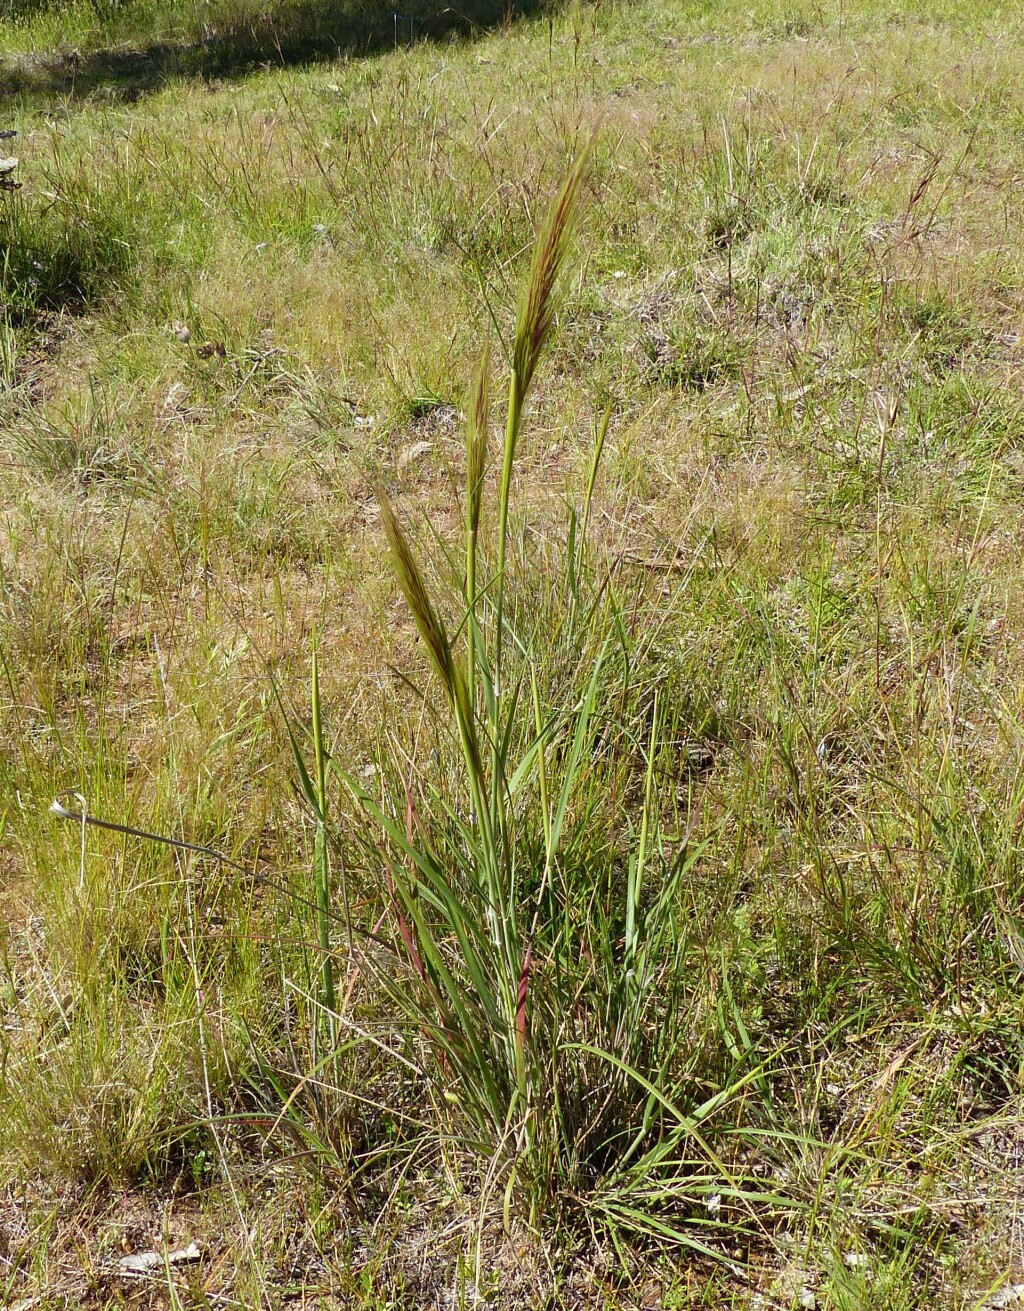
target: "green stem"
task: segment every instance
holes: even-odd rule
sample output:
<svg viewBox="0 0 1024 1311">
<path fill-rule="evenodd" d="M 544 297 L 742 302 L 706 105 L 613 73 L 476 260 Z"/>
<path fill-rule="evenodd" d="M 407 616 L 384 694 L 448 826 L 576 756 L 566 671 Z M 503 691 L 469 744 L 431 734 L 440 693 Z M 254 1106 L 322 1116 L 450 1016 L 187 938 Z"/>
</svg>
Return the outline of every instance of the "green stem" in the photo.
<svg viewBox="0 0 1024 1311">
<path fill-rule="evenodd" d="M 312 654 L 311 689 L 314 748 L 316 782 L 317 820 L 314 852 L 315 890 L 319 942 L 321 954 L 321 1001 L 328 1014 L 332 1043 L 335 1035 L 336 995 L 330 939 L 330 864 L 326 830 L 327 797 L 326 782 L 326 755 L 323 736 L 317 651 L 314 643 Z"/>
</svg>

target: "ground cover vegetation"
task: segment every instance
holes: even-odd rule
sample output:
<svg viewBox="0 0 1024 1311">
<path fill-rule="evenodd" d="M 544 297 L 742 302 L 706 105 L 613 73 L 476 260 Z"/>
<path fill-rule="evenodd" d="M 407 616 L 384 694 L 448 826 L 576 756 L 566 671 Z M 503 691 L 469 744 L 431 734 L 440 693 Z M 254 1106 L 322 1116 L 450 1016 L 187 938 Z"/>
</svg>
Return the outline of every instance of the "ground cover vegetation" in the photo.
<svg viewBox="0 0 1024 1311">
<path fill-rule="evenodd" d="M 0 199 L 0 1305 L 121 1306 L 992 1308 L 1021 1300 L 1024 629 L 1022 17 L 1014 7 L 935 0 L 416 6 L 14 0 L 0 6 L 0 126 L 20 184 Z M 133 1281 L 124 1256 L 163 1253 Z"/>
</svg>

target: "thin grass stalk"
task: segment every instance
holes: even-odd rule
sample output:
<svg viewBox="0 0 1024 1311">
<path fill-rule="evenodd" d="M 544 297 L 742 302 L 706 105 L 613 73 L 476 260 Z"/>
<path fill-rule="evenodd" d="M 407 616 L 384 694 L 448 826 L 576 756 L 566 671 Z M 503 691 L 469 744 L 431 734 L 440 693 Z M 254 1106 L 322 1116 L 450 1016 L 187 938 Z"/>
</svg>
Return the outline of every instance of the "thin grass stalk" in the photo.
<svg viewBox="0 0 1024 1311">
<path fill-rule="evenodd" d="M 9 314 L 5 308 L 0 316 L 0 383 L 6 388 L 14 387 L 17 375 L 17 340 L 14 328 Z"/>
<path fill-rule="evenodd" d="M 604 675 L 607 640 L 592 663 L 584 697 L 557 722 L 574 723 L 568 755 L 553 795 L 544 752 L 552 724 L 542 718 L 536 666 L 524 649 L 525 668 L 518 682 L 504 687 L 505 591 L 511 480 L 527 399 L 555 312 L 584 175 L 585 157 L 576 162 L 540 233 L 518 315 L 498 496 L 496 572 L 491 581 L 495 600 L 488 625 L 481 621 L 478 577 L 483 475 L 486 463 L 488 352 L 477 367 L 466 429 L 465 576 L 467 659 L 455 661 L 448 633 L 434 608 L 420 569 L 387 498 L 379 492 L 384 526 L 399 583 L 456 720 L 473 810 L 469 821 L 436 795 L 443 816 L 439 854 L 408 825 L 405 832 L 364 794 L 363 803 L 381 824 L 392 846 L 412 861 L 411 875 L 388 884 L 393 901 L 402 901 L 403 942 L 424 989 L 411 999 L 393 985 L 455 1071 L 481 1136 L 491 1134 L 500 1156 L 514 1147 L 509 1189 L 521 1168 L 550 1195 L 551 1171 L 572 1182 L 612 1099 L 626 1095 L 627 1084 L 648 1094 L 646 1108 L 621 1165 L 641 1162 L 657 1180 L 657 1200 L 680 1192 L 664 1174 L 665 1161 L 685 1142 L 707 1149 L 697 1118 L 688 1120 L 644 1074 L 643 1014 L 667 931 L 663 921 L 671 900 L 667 886 L 649 913 L 641 909 L 656 823 L 654 766 L 662 720 L 660 697 L 655 695 L 648 748 L 644 802 L 636 850 L 627 875 L 625 949 L 620 958 L 607 909 L 601 909 L 597 888 L 590 909 L 600 922 L 591 969 L 580 972 L 572 954 L 579 907 L 570 915 L 573 891 L 565 886 L 563 925 L 544 971 L 554 970 L 554 993 L 535 962 L 541 909 L 553 881 L 562 833 L 591 744 L 590 727 Z M 510 830 L 516 797 L 536 779 L 540 792 L 545 857 L 540 886 L 524 921 Z M 620 1056 L 579 1040 L 577 1008 L 592 977 L 607 987 L 607 1015 Z M 574 1060 L 604 1060 L 612 1077 L 595 1084 L 584 1069 L 576 1073 L 582 1084 L 563 1102 L 560 1063 L 572 1052 Z M 585 538 L 612 409 L 609 405 L 601 415 L 587 481 L 582 523 Z M 522 699 L 529 697 L 534 742 L 513 771 L 509 764 L 517 737 Z M 643 1179 L 623 1172 L 612 1207 L 643 1195 Z M 644 1154 L 657 1118 L 670 1121 L 668 1138 Z M 481 739 L 475 712 L 481 690 L 486 714 L 486 739 Z M 531 1214 L 541 1204 L 541 1192 L 533 1191 Z M 611 1143 L 624 1132 L 610 1123 Z"/>
<path fill-rule="evenodd" d="M 428 1002 L 418 999 L 403 982 L 385 973 L 381 980 L 405 1011 L 411 1011 L 460 1076 L 479 1127 L 486 1122 L 493 1134 L 504 1135 L 509 1106 L 509 1088 L 500 1075 L 511 1068 L 511 1052 L 503 1062 L 495 1062 L 495 1043 L 507 1048 L 510 1039 L 510 1011 L 502 984 L 505 973 L 502 953 L 496 952 L 488 932 L 477 926 L 475 903 L 463 901 L 453 882 L 450 861 L 473 860 L 473 855 L 453 848 L 446 859 L 437 860 L 421 842 L 412 840 L 353 779 L 347 780 L 363 807 L 377 822 L 391 845 L 413 864 L 419 880 L 414 890 L 411 881 L 396 879 L 392 886 L 401 903 L 419 956 Z M 458 957 L 465 968 L 471 987 L 451 971 L 448 962 L 452 937 L 458 944 Z M 439 913 L 443 928 L 439 937 L 428 907 Z"/>
<path fill-rule="evenodd" d="M 488 343 L 483 351 L 474 380 L 467 420 L 466 443 L 466 601 L 468 617 L 467 628 L 467 679 L 470 697 L 474 699 L 477 683 L 477 606 L 476 571 L 489 419 L 489 391 L 490 347 Z"/>
<path fill-rule="evenodd" d="M 330 891 L 330 859 L 326 828 L 327 804 L 326 770 L 327 758 L 323 735 L 317 649 L 314 642 L 312 653 L 311 684 L 312 718 L 317 812 L 314 851 L 314 876 L 318 934 L 321 957 L 321 1002 L 328 1016 L 331 1050 L 337 1046 L 336 1020 L 337 1011 L 335 983 L 330 938 L 331 898 Z"/>
<path fill-rule="evenodd" d="M 404 825 L 392 798 L 375 799 L 348 774 L 343 781 L 369 821 L 358 836 L 383 876 L 396 953 L 410 968 L 398 970 L 369 952 L 387 998 L 434 1054 L 424 1071 L 442 1082 L 462 1144 L 490 1158 L 485 1197 L 505 1179 L 505 1216 L 515 1194 L 528 1200 L 530 1223 L 539 1224 L 562 1192 L 585 1205 L 613 1238 L 627 1229 L 715 1255 L 699 1238 L 700 1226 L 721 1227 L 693 1203 L 715 1190 L 731 1199 L 757 1201 L 714 1150 L 721 1111 L 753 1078 L 731 1079 L 701 1106 L 691 1107 L 690 1078 L 676 1078 L 679 1054 L 689 1035 L 688 950 L 679 882 L 701 851 L 686 847 L 669 860 L 661 837 L 655 761 L 665 720 L 660 694 L 654 695 L 641 818 L 610 825 L 599 849 L 590 843 L 591 822 L 607 794 L 593 726 L 618 640 L 624 686 L 632 681 L 634 642 L 606 578 L 594 594 L 575 587 L 577 558 L 582 573 L 594 564 L 586 545 L 597 473 L 610 426 L 611 405 L 598 418 L 577 546 L 569 545 L 573 580 L 572 608 L 544 632 L 535 615 L 507 632 L 508 686 L 503 683 L 502 652 L 511 477 L 528 395 L 555 310 L 584 170 L 579 160 L 539 235 L 517 321 L 498 497 L 496 571 L 480 586 L 483 491 L 487 459 L 489 350 L 477 364 L 466 423 L 464 574 L 443 599 L 452 612 L 463 602 L 468 648 L 464 659 L 433 603 L 425 578 L 383 490 L 377 492 L 395 573 L 455 722 L 462 760 L 454 792 L 447 778 L 424 778 L 422 823 L 414 822 L 412 791 L 407 784 Z M 314 651 L 314 781 L 297 760 L 303 788 L 324 827 L 327 807 L 317 665 Z M 547 644 L 551 643 L 556 680 L 566 638 L 578 655 L 569 701 L 542 713 Z M 631 859 L 623 888 L 616 839 L 628 827 Z M 611 710 L 610 723 L 632 736 L 632 722 Z M 737 1014 L 743 1061 L 751 1046 Z M 700 1074 L 700 1055 L 693 1053 L 690 1075 Z"/>
<path fill-rule="evenodd" d="M 641 820 L 640 838 L 635 861 L 632 865 L 628 882 L 626 913 L 624 960 L 627 982 L 634 993 L 641 985 L 635 973 L 639 932 L 638 913 L 641 901 L 649 837 L 652 803 L 655 752 L 660 725 L 659 693 L 655 691 L 648 753 L 644 805 Z"/>
<path fill-rule="evenodd" d="M 603 412 L 590 462 L 584 505 L 584 512 L 580 537 L 582 543 L 586 543 L 589 527 L 594 490 L 610 424 L 614 401 L 609 399 Z"/>
<path fill-rule="evenodd" d="M 546 735 L 542 719 L 535 663 L 531 662 L 530 670 L 531 678 L 531 688 L 534 716 L 534 727 L 537 745 L 537 764 L 541 811 L 545 842 L 545 864 L 538 895 L 538 908 L 546 890 L 554 855 L 552 847 L 552 827 L 548 801 L 547 776 L 545 759 L 546 743 Z"/>
</svg>

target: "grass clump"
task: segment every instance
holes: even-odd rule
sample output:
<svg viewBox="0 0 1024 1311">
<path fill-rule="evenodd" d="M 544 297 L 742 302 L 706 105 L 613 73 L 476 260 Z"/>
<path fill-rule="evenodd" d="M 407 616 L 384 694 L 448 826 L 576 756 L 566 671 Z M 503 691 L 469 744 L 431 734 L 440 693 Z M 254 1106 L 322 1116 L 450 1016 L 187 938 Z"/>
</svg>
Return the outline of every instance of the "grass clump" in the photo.
<svg viewBox="0 0 1024 1311">
<path fill-rule="evenodd" d="M 0 194 L 0 296 L 13 323 L 29 325 L 41 311 L 81 311 L 101 298 L 112 300 L 125 294 L 137 269 L 137 234 L 130 199 L 124 192 L 121 179 L 116 179 L 112 188 L 99 190 L 80 167 L 58 155 L 48 175 L 39 180 L 48 195 L 44 200 L 31 185 L 18 192 Z"/>
<path fill-rule="evenodd" d="M 641 342 L 647 378 L 652 384 L 702 393 L 709 388 L 738 378 L 741 374 L 744 353 L 742 344 L 728 332 L 691 328 L 675 333 L 665 334 L 659 331 L 644 336 Z"/>
<path fill-rule="evenodd" d="M 545 604 L 519 571 L 530 566 L 521 552 L 510 552 L 513 472 L 530 392 L 555 315 L 585 175 L 586 154 L 572 169 L 538 237 L 516 324 L 493 529 L 485 528 L 491 369 L 489 351 L 483 353 L 467 408 L 462 569 L 439 605 L 386 492 L 377 491 L 392 564 L 444 701 L 431 768 L 386 752 L 378 790 L 343 772 L 343 790 L 363 814 L 360 862 L 376 891 L 375 929 L 357 957 L 406 1033 L 437 1126 L 478 1159 L 486 1197 L 536 1226 L 575 1216 L 593 1226 L 656 1236 L 710 1253 L 708 1234 L 744 1227 L 761 1195 L 738 1162 L 736 1109 L 749 1086 L 763 1077 L 738 1014 L 724 1024 L 733 1055 L 700 1010 L 693 974 L 697 938 L 685 909 L 684 888 L 694 879 L 702 848 L 668 824 L 659 768 L 667 747 L 664 693 L 636 678 L 636 651 L 622 631 L 620 605 L 587 541 L 591 499 L 611 410 L 597 433 L 583 511 L 572 510 L 564 555 L 552 563 Z M 323 797 L 322 754 L 315 769 L 299 766 L 314 798 Z M 605 797 L 618 785 L 628 791 L 620 818 L 607 815 Z M 323 1007 L 333 1015 L 334 983 L 323 979 Z"/>
<path fill-rule="evenodd" d="M 50 410 L 32 408 L 22 411 L 10 425 L 5 444 L 29 467 L 50 479 L 73 476 L 85 485 L 109 480 L 144 486 L 152 473 L 146 453 L 138 449 L 132 430 L 131 397 L 116 401 L 111 395 L 92 391 Z"/>
<path fill-rule="evenodd" d="M 36 1048 L 7 1050 L 3 1082 L 6 1112 L 5 1134 L 25 1164 L 47 1171 L 51 1176 L 88 1185 L 130 1185 L 163 1179 L 200 1151 L 211 1149 L 205 1107 L 193 1097 L 196 1052 L 188 1041 L 168 1042 L 167 1033 L 193 1027 L 193 1017 L 170 1006 L 151 1009 L 141 1025 L 133 1007 L 122 1008 L 116 990 L 112 999 L 82 997 L 73 1003 L 58 1004 Z"/>
</svg>

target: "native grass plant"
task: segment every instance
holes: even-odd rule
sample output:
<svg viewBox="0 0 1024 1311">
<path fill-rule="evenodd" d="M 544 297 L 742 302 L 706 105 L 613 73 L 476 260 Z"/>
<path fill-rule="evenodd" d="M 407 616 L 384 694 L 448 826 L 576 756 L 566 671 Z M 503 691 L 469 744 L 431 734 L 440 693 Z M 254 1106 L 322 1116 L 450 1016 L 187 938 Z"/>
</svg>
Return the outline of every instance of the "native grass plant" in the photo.
<svg viewBox="0 0 1024 1311">
<path fill-rule="evenodd" d="M 379 790 L 329 764 L 356 810 L 364 865 L 383 903 L 372 930 L 353 940 L 356 966 L 390 1002 L 391 1015 L 409 1037 L 400 1059 L 414 1062 L 438 1131 L 480 1158 L 483 1198 L 536 1224 L 574 1211 L 592 1226 L 654 1236 L 713 1252 L 713 1232 L 745 1227 L 759 1203 L 780 1204 L 737 1168 L 738 1105 L 765 1085 L 739 1012 L 698 1001 L 693 977 L 697 944 L 685 893 L 703 849 L 664 821 L 659 768 L 666 712 L 655 677 L 635 695 L 629 681 L 639 642 L 626 635 L 611 583 L 587 543 L 591 499 L 611 412 L 599 424 L 582 513 L 573 510 L 558 585 L 542 605 L 529 603 L 529 579 L 514 576 L 510 537 L 511 485 L 530 390 L 556 313 L 586 173 L 585 154 L 571 170 L 539 235 L 518 313 L 492 541 L 484 530 L 491 360 L 485 349 L 474 379 L 467 416 L 464 557 L 451 592 L 436 604 L 424 571 L 383 488 L 377 488 L 392 564 L 448 709 L 428 776 L 410 777 L 399 750 L 381 762 Z M 316 916 L 322 959 L 319 996 L 324 1012 L 333 1014 L 336 998 L 326 933 L 329 921 L 323 736 L 314 666 L 314 766 L 308 769 L 293 735 L 302 787 L 317 824 Z M 634 777 L 621 816 L 613 801 L 625 757 Z M 614 709 L 640 700 L 641 714 L 616 717 Z M 445 725 L 458 750 L 444 756 Z M 459 618 L 454 636 L 441 611 Z"/>
</svg>

